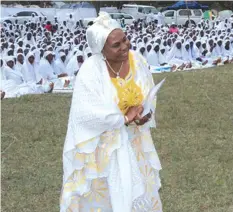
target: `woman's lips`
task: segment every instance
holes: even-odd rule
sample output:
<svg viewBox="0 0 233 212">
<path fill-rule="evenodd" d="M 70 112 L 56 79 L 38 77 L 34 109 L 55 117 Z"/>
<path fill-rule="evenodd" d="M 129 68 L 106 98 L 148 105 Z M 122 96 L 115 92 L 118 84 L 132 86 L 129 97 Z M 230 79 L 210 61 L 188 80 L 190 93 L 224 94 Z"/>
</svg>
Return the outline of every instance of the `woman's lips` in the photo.
<svg viewBox="0 0 233 212">
<path fill-rule="evenodd" d="M 128 56 L 128 51 L 127 51 L 121 55 L 124 57 Z"/>
</svg>

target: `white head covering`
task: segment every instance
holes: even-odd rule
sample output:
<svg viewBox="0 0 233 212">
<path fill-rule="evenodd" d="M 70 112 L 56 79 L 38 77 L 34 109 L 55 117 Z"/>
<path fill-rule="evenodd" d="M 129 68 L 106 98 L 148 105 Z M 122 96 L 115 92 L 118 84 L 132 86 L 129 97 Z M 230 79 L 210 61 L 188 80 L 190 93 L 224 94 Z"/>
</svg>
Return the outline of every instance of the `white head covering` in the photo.
<svg viewBox="0 0 233 212">
<path fill-rule="evenodd" d="M 112 31 L 119 28 L 120 29 L 121 27 L 117 21 L 112 19 L 111 18 L 108 13 L 104 12 L 100 12 L 99 17 L 94 21 L 95 23 L 87 29 L 86 35 L 88 44 L 93 54 L 100 54 L 104 46 L 108 36 Z"/>
<path fill-rule="evenodd" d="M 35 60 L 33 64 L 29 63 L 29 60 L 28 60 L 32 55 L 35 59 L 35 54 L 33 52 L 29 52 L 26 57 L 24 61 L 22 72 L 23 75 L 26 82 L 30 82 L 37 83 L 41 78 L 38 73 L 38 68 L 35 62 Z"/>
<path fill-rule="evenodd" d="M 47 51 L 44 53 L 44 57 L 45 59 L 48 55 L 52 54 L 53 55 L 55 54 L 51 51 Z"/>
<path fill-rule="evenodd" d="M 14 57 L 12 56 L 8 56 L 4 57 L 6 63 L 10 61 L 13 61 L 14 63 Z"/>
<path fill-rule="evenodd" d="M 60 58 L 64 56 L 65 56 L 67 55 L 63 52 L 59 52 L 59 54 Z"/>
</svg>

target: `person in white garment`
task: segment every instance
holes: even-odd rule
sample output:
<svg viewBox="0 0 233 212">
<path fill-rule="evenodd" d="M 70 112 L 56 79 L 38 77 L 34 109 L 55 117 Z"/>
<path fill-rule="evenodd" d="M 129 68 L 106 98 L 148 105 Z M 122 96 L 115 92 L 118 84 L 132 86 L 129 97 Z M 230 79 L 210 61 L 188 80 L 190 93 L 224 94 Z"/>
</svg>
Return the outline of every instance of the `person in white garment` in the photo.
<svg viewBox="0 0 233 212">
<path fill-rule="evenodd" d="M 55 74 L 54 66 L 53 64 L 54 60 L 54 56 L 53 52 L 49 51 L 47 51 L 44 53 L 44 57 L 41 60 L 39 66 L 39 72 L 44 79 L 49 80 L 55 80 L 61 77 L 65 77 L 68 75 L 66 74 Z"/>
<path fill-rule="evenodd" d="M 66 74 L 66 67 L 65 63 L 66 59 L 66 54 L 63 52 L 59 52 L 58 56 L 54 63 L 55 67 L 55 74 L 59 75 L 62 74 Z"/>
<path fill-rule="evenodd" d="M 187 64 L 185 68 L 189 68 L 188 69 L 192 68 L 192 64 L 193 66 L 192 62 L 194 62 L 192 56 L 191 51 L 190 44 L 187 40 L 186 42 L 182 44 L 182 60 L 185 61 L 183 62 Z"/>
<path fill-rule="evenodd" d="M 231 48 L 232 48 L 230 44 L 230 40 L 228 38 L 224 43 L 224 53 L 223 54 L 225 58 L 226 56 L 227 60 L 228 58 L 227 63 L 232 63 L 233 61 L 233 52 Z"/>
<path fill-rule="evenodd" d="M 153 46 L 153 47 L 147 55 L 147 61 L 149 65 L 158 67 L 159 65 L 160 67 L 159 60 L 159 44 L 157 43 L 156 42 Z"/>
<path fill-rule="evenodd" d="M 14 69 L 14 59 L 11 57 L 7 57 L 5 58 L 6 64 L 1 75 L 1 90 L 5 92 L 5 98 L 11 98 L 29 94 L 41 94 L 45 92 L 45 87 L 40 86 L 33 83 L 26 83 L 22 74 L 18 71 Z M 49 87 L 47 87 L 47 91 L 49 91 L 52 89 Z"/>
<path fill-rule="evenodd" d="M 28 44 L 32 46 L 36 46 L 36 43 L 34 37 L 33 37 L 31 32 L 28 32 L 25 37 L 23 42 L 25 46 Z"/>
<path fill-rule="evenodd" d="M 35 13 L 32 13 L 31 17 L 32 16 L 30 20 L 32 24 L 33 23 L 36 23 L 37 19 L 35 16 Z"/>
<path fill-rule="evenodd" d="M 75 21 L 72 14 L 69 14 L 69 16 L 67 20 L 67 28 L 71 30 L 73 30 L 73 29 L 75 26 Z"/>
<path fill-rule="evenodd" d="M 54 83 L 50 82 L 47 81 L 43 79 L 38 70 L 38 65 L 35 61 L 35 56 L 33 52 L 29 52 L 26 57 L 24 62 L 22 72 L 24 79 L 27 84 L 35 84 L 39 86 L 41 85 L 45 93 L 46 92 L 52 92 L 54 85 Z"/>
<path fill-rule="evenodd" d="M 153 78 L 149 70 L 146 60 L 137 52 L 129 51 L 130 43 L 118 22 L 105 13 L 101 14 L 87 30 L 87 41 L 93 55 L 87 59 L 82 66 L 77 76 L 73 95 L 63 153 L 63 182 L 60 200 L 60 212 L 79 211 L 127 212 L 150 211 L 163 212 L 159 192 L 161 185 L 159 174 L 161 166 L 151 135 L 150 128 L 155 127 L 154 113 L 155 109 L 151 104 L 148 109 L 148 114 L 142 117 L 143 103 L 149 92 L 154 86 Z"/>
<path fill-rule="evenodd" d="M 66 74 L 67 72 L 69 76 L 76 76 L 84 61 L 83 53 L 81 51 L 77 50 L 75 54 L 71 59 L 68 64 L 66 68 Z"/>
<path fill-rule="evenodd" d="M 44 53 L 44 57 L 41 59 L 38 70 L 39 70 L 39 73 L 42 77 L 44 79 L 47 81 L 55 83 L 54 84 L 54 88 L 57 89 L 61 89 L 69 86 L 70 80 L 65 79 L 64 81 L 61 79 L 58 78 L 62 78 L 67 77 L 67 74 L 65 73 L 60 74 L 56 74 L 54 68 L 54 56 L 55 56 L 52 51 L 47 51 Z"/>
<path fill-rule="evenodd" d="M 188 63 L 183 60 L 182 49 L 182 44 L 180 40 L 176 40 L 172 48 L 168 54 L 168 58 L 169 64 L 173 66 L 174 65 L 176 65 L 178 70 L 183 70 L 187 65 L 188 67 Z"/>
<path fill-rule="evenodd" d="M 18 53 L 17 56 L 16 60 L 15 69 L 21 72 L 22 74 L 22 70 L 24 61 L 24 55 L 22 53 Z"/>
<path fill-rule="evenodd" d="M 158 14 L 156 16 L 158 23 L 156 24 L 160 25 L 164 25 L 164 15 L 160 12 L 158 12 Z"/>
<path fill-rule="evenodd" d="M 15 69 L 15 67 L 14 58 L 10 56 L 6 57 L 5 58 L 6 66 L 4 68 L 4 72 L 6 79 L 7 80 L 11 80 L 15 81 L 15 83 L 19 85 L 24 83 L 24 78 L 21 72 L 20 71 Z"/>
</svg>

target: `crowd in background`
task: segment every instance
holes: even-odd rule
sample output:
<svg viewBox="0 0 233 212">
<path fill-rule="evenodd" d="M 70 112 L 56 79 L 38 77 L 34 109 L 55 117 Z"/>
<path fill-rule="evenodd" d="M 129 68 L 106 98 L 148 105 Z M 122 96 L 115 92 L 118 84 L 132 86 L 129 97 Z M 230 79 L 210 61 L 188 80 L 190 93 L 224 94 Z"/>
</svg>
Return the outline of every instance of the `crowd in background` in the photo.
<svg viewBox="0 0 233 212">
<path fill-rule="evenodd" d="M 27 94 L 32 94 L 52 92 L 55 90 L 72 90 L 78 72 L 84 61 L 91 57 L 92 53 L 86 41 L 86 27 L 83 26 L 81 21 L 76 21 L 70 14 L 67 21 L 59 22 L 56 16 L 54 19 L 53 24 L 45 18 L 40 17 L 38 21 L 33 14 L 31 20 L 22 24 L 18 24 L 17 20 L 12 24 L 4 23 L 1 29 L 1 95 L 7 97 L 15 97 Z M 203 20 L 195 26 L 186 27 L 173 24 L 169 26 L 149 18 L 145 20 L 136 20 L 130 25 L 125 25 L 123 19 L 121 23 L 126 36 L 131 41 L 131 49 L 139 52 L 146 58 L 151 70 L 165 66 L 170 67 L 170 71 L 175 71 L 186 70 L 209 67 L 233 62 L 233 19 L 220 20 L 217 18 L 213 20 Z"/>
</svg>

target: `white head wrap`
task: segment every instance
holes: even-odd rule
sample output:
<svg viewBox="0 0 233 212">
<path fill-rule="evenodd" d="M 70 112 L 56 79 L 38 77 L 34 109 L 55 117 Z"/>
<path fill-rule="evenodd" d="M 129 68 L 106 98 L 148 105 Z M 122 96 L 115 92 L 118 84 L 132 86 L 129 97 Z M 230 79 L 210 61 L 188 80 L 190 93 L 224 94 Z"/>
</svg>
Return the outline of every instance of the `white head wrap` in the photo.
<svg viewBox="0 0 233 212">
<path fill-rule="evenodd" d="M 10 61 L 13 61 L 14 63 L 14 57 L 12 56 L 7 56 L 4 58 L 6 63 Z"/>
<path fill-rule="evenodd" d="M 59 56 L 62 57 L 67 55 L 63 52 L 59 52 Z"/>
<path fill-rule="evenodd" d="M 99 17 L 95 20 L 93 25 L 88 28 L 86 34 L 88 44 L 93 54 L 100 54 L 104 46 L 108 36 L 113 30 L 117 29 L 121 29 L 121 27 L 117 21 L 111 18 L 109 14 L 105 12 L 100 12 Z"/>
<path fill-rule="evenodd" d="M 51 51 L 46 51 L 44 54 L 44 58 L 45 58 L 49 55 L 51 55 L 49 54 L 53 55 L 55 54 Z"/>
</svg>

